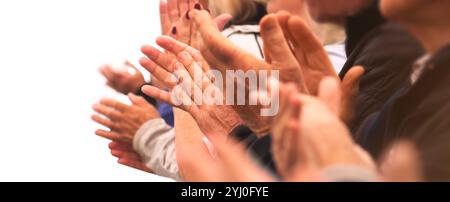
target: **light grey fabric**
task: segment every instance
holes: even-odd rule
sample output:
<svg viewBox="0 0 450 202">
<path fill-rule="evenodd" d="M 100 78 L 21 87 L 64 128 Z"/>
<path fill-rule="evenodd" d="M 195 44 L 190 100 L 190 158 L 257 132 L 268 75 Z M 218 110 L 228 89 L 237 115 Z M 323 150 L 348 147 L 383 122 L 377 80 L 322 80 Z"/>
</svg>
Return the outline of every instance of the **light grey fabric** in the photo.
<svg viewBox="0 0 450 202">
<path fill-rule="evenodd" d="M 334 182 L 373 182 L 377 180 L 377 174 L 374 172 L 364 168 L 356 166 L 344 165 L 341 166 L 337 165 L 335 166 L 331 166 L 323 170 L 321 173 L 322 178 Z"/>
<path fill-rule="evenodd" d="M 133 142 L 133 147 L 136 152 L 140 155 L 143 161 L 146 166 L 154 171 L 158 175 L 171 178 L 176 180 L 180 180 L 178 165 L 176 160 L 175 147 L 175 133 L 174 129 L 170 126 L 166 124 L 164 120 L 159 118 L 151 120 L 142 125 L 136 133 Z"/>
</svg>

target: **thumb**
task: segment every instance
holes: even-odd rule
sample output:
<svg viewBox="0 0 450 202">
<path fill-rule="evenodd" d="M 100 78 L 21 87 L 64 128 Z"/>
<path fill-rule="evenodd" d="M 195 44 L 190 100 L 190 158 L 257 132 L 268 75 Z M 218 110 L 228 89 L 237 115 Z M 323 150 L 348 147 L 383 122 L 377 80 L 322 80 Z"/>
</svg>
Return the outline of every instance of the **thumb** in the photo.
<svg viewBox="0 0 450 202">
<path fill-rule="evenodd" d="M 342 93 L 340 88 L 339 87 L 339 81 L 333 77 L 325 77 L 321 82 L 319 86 L 319 93 L 318 95 L 320 100 L 330 109 L 332 113 L 338 116 L 339 116 L 341 108 L 341 98 Z"/>
<path fill-rule="evenodd" d="M 363 67 L 359 66 L 356 66 L 352 68 L 347 73 L 344 78 L 341 85 L 342 93 L 342 106 L 341 117 L 344 122 L 349 123 L 353 118 L 355 112 L 354 111 L 354 107 L 356 100 L 357 97 L 359 93 L 359 84 L 361 79 L 364 74 L 365 71 Z"/>
<path fill-rule="evenodd" d="M 278 21 L 276 16 L 272 14 L 265 16 L 262 20 L 260 24 L 261 28 L 261 36 L 263 40 L 264 46 L 264 51 L 267 58 L 270 58 L 270 62 L 291 61 L 295 61 L 295 57 L 291 54 L 291 50 L 288 44 L 282 29 Z M 288 59 L 285 58 L 288 57 Z"/>
<path fill-rule="evenodd" d="M 148 103 L 144 98 L 140 96 L 138 96 L 134 95 L 136 94 L 130 93 L 128 95 L 129 100 L 131 101 L 133 105 L 141 106 L 145 106 L 149 104 Z"/>
<path fill-rule="evenodd" d="M 219 31 L 223 31 L 223 30 L 227 24 L 231 21 L 232 17 L 230 14 L 222 14 L 220 15 L 214 19 L 214 21 L 217 26 L 219 30 Z"/>
</svg>

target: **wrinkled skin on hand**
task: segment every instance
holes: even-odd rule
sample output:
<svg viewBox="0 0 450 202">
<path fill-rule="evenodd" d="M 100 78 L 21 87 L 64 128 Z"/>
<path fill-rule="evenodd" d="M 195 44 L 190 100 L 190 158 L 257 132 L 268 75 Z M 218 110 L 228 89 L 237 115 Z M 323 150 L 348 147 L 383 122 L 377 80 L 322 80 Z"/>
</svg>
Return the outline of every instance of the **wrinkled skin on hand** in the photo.
<svg viewBox="0 0 450 202">
<path fill-rule="evenodd" d="M 141 63 L 147 70 L 161 80 L 164 80 L 169 88 L 169 92 L 150 86 L 146 86 L 142 89 L 144 93 L 181 109 L 191 114 L 204 134 L 209 137 L 212 136 L 227 137 L 231 130 L 241 123 L 241 120 L 232 107 L 226 105 L 206 102 L 205 97 L 200 97 L 202 102 L 198 103 L 195 95 L 192 91 L 196 90 L 203 95 L 207 94 L 205 90 L 213 90 L 215 96 L 223 97 L 222 92 L 216 88 L 207 73 L 209 67 L 197 50 L 173 39 L 168 37 L 161 37 L 156 41 L 161 47 L 165 48 L 168 53 L 164 53 L 151 46 L 144 46 L 142 49 L 143 53 L 147 55 L 147 58 L 142 58 Z M 180 77 L 187 86 L 182 86 L 183 88 L 177 88 L 177 83 L 172 80 L 174 76 Z M 195 73 L 201 73 L 202 80 L 195 80 Z M 175 100 L 183 101 L 180 106 L 175 103 Z M 184 72 L 184 75 L 175 75 L 181 71 Z M 176 58 L 170 56 L 172 55 L 176 56 Z M 173 99 L 175 95 L 176 100 Z"/>
<path fill-rule="evenodd" d="M 144 99 L 129 93 L 129 95 L 132 105 L 127 105 L 111 99 L 103 99 L 97 104 L 93 106 L 94 111 L 104 116 L 104 118 L 96 114 L 91 117 L 96 122 L 110 129 L 108 131 L 100 129 L 96 131 L 97 135 L 114 141 L 125 142 L 132 142 L 136 132 L 144 123 L 152 119 L 159 118 L 160 116 L 157 110 Z"/>
</svg>

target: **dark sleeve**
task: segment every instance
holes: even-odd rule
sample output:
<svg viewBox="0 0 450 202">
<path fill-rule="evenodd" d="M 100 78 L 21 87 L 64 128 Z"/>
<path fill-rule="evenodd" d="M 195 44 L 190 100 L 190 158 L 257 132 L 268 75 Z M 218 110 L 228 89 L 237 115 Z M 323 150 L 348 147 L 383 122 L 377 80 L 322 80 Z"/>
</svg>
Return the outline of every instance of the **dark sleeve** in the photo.
<svg viewBox="0 0 450 202">
<path fill-rule="evenodd" d="M 149 103 L 156 107 L 157 105 L 157 101 L 153 98 L 149 96 L 148 96 L 142 92 L 141 88 L 139 88 L 138 92 L 134 93 L 137 95 L 142 97 Z M 146 85 L 150 85 L 150 83 L 146 83 L 148 84 L 144 84 Z"/>
<path fill-rule="evenodd" d="M 272 156 L 271 141 L 271 135 L 269 134 L 263 137 L 259 138 L 247 127 L 242 125 L 234 129 L 231 135 L 238 141 L 244 145 L 247 149 L 247 150 L 262 167 L 273 174 L 273 175 L 277 176 L 277 172 L 276 168 L 275 163 Z"/>
<path fill-rule="evenodd" d="M 258 139 L 254 142 L 248 148 L 248 150 L 254 157 L 260 165 L 261 166 L 275 176 L 279 176 L 276 167 L 274 159 L 273 160 L 272 150 L 271 145 L 272 147 L 272 139 L 270 134 L 268 134 L 263 137 Z"/>
<path fill-rule="evenodd" d="M 257 138 L 255 134 L 247 127 L 243 125 L 241 125 L 233 129 L 232 133 L 231 131 L 231 136 L 237 141 L 242 144 L 247 148 L 257 140 Z"/>
<path fill-rule="evenodd" d="M 405 30 L 395 24 L 388 23 L 373 31 L 369 34 L 349 56 L 346 64 L 339 76 L 343 79 L 348 70 L 357 65 L 362 65 L 365 69 L 365 73 L 361 79 L 360 84 L 360 90 L 356 102 L 356 115 L 350 126 L 352 134 L 356 134 L 367 117 L 373 113 L 379 111 L 390 97 L 409 82 L 411 67 L 415 60 L 420 57 L 424 53 L 419 43 Z"/>
<path fill-rule="evenodd" d="M 447 105 L 432 113 L 435 114 L 428 119 L 423 125 L 416 129 L 414 138 L 419 151 L 426 181 L 450 181 L 450 108 L 450 104 L 445 104 Z"/>
</svg>

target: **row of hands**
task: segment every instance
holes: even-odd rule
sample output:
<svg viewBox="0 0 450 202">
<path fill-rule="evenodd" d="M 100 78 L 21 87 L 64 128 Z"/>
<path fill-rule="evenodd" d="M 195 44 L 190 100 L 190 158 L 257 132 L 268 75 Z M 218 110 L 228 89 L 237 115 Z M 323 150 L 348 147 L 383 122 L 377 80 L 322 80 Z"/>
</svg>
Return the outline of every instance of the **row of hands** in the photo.
<svg viewBox="0 0 450 202">
<path fill-rule="evenodd" d="M 383 162 L 378 164 L 373 161 L 367 153 L 354 143 L 346 125 L 353 117 L 354 98 L 358 93 L 359 79 L 364 73 L 363 67 L 353 67 L 341 82 L 330 62 L 322 44 L 311 30 L 310 25 L 301 18 L 285 12 L 266 15 L 260 23 L 261 35 L 264 42 L 265 62 L 249 53 L 240 49 L 219 32 L 232 17 L 228 15 L 222 15 L 213 19 L 208 11 L 198 2 L 191 0 L 169 0 L 160 2 L 161 25 L 164 36 L 159 37 L 156 42 L 165 52 L 146 44 L 140 50 L 147 56 L 140 60 L 140 64 L 150 72 L 159 85 L 145 86 L 141 90 L 149 96 L 161 101 L 174 105 L 171 95 L 177 95 L 179 99 L 188 99 L 194 104 L 194 97 L 187 96 L 191 89 L 185 88 L 178 92 L 172 93 L 177 82 L 171 79 L 177 70 L 185 70 L 190 75 L 182 79 L 188 79 L 191 88 L 205 89 L 214 84 L 214 78 L 206 73 L 212 68 L 219 70 L 223 75 L 231 66 L 235 70 L 280 70 L 280 80 L 271 83 L 271 88 L 279 88 L 280 96 L 280 111 L 275 117 L 260 117 L 260 106 L 199 105 L 195 104 L 174 106 L 190 114 L 200 129 L 214 145 L 218 155 L 213 157 L 208 153 L 194 149 L 184 155 L 177 155 L 178 165 L 188 171 L 183 178 L 189 181 L 274 181 L 271 176 L 255 165 L 242 146 L 228 139 L 229 134 L 237 125 L 244 124 L 258 134 L 271 133 L 274 159 L 282 178 L 287 181 L 320 181 L 320 171 L 334 165 L 348 165 L 360 167 L 379 173 L 380 179 L 387 180 L 418 180 L 419 176 L 418 163 L 417 155 L 409 143 L 398 143 L 390 151 Z M 94 105 L 94 110 L 107 118 L 94 115 L 93 120 L 109 128 L 111 131 L 99 130 L 95 134 L 113 141 L 109 146 L 113 155 L 119 158 L 119 163 L 148 172 L 153 172 L 144 166 L 138 155 L 134 152 L 131 144 L 134 134 L 142 124 L 151 119 L 160 117 L 157 110 L 143 99 L 130 93 L 135 92 L 145 83 L 140 73 L 132 75 L 116 72 L 111 67 L 103 67 L 101 71 L 108 81 L 108 85 L 122 93 L 128 93 L 133 105 L 126 105 L 110 99 L 104 99 L 98 104 Z M 196 71 L 203 72 L 203 78 L 200 82 L 193 79 Z M 409 167 L 409 172 L 404 171 L 405 166 Z"/>
</svg>

